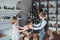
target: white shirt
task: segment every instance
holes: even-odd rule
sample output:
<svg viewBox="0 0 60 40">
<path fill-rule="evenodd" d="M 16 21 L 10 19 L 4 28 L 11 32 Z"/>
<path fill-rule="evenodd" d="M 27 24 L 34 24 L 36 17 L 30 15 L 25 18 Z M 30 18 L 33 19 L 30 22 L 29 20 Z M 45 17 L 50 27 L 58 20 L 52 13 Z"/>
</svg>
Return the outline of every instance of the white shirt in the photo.
<svg viewBox="0 0 60 40">
<path fill-rule="evenodd" d="M 44 21 L 45 17 L 42 21 L 42 23 L 36 24 L 33 25 L 36 26 L 41 26 L 37 28 L 34 28 L 34 30 L 40 30 L 45 27 L 46 23 L 47 23 L 45 19 Z"/>
</svg>

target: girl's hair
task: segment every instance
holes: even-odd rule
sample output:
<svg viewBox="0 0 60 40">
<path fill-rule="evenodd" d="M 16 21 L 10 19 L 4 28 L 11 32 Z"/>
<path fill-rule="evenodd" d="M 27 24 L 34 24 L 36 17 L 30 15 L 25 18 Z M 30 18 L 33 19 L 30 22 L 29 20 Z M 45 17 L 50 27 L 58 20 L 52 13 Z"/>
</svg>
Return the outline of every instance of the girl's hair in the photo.
<svg viewBox="0 0 60 40">
<path fill-rule="evenodd" d="M 13 20 L 17 20 L 17 17 L 15 16 L 13 16 Z"/>
</svg>

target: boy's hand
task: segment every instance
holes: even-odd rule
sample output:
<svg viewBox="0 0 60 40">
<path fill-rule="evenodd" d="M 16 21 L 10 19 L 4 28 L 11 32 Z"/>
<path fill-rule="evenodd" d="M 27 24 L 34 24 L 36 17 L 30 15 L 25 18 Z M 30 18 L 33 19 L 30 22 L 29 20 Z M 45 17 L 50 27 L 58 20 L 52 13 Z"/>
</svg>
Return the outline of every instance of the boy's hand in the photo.
<svg viewBox="0 0 60 40">
<path fill-rule="evenodd" d="M 29 25 L 29 29 L 33 29 L 33 26 L 31 25 Z"/>
</svg>

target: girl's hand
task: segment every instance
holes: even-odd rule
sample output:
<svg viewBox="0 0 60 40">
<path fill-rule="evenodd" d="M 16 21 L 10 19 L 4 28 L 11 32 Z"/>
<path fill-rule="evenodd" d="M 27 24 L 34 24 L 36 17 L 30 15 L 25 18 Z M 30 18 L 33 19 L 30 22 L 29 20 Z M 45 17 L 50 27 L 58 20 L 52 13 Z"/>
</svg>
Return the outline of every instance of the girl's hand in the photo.
<svg viewBox="0 0 60 40">
<path fill-rule="evenodd" d="M 27 25 L 24 27 L 24 30 L 28 30 L 29 29 Z"/>
</svg>

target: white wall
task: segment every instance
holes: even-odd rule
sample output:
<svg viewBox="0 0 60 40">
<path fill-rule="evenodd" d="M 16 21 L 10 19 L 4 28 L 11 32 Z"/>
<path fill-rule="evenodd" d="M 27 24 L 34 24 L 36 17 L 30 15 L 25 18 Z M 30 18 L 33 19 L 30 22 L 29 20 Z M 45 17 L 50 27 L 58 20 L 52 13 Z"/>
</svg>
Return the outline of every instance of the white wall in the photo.
<svg viewBox="0 0 60 40">
<path fill-rule="evenodd" d="M 4 6 L 5 5 L 9 7 L 16 6 L 16 5 L 19 0 L 0 0 L 0 6 Z"/>
<path fill-rule="evenodd" d="M 27 15 L 28 11 L 31 6 L 31 0 L 22 0 L 22 18 L 25 20 L 27 20 Z M 0 0 L 0 5 L 3 9 L 4 5 L 10 7 L 16 7 L 16 5 L 19 0 Z M 14 12 L 9 12 L 12 13 Z"/>
</svg>

